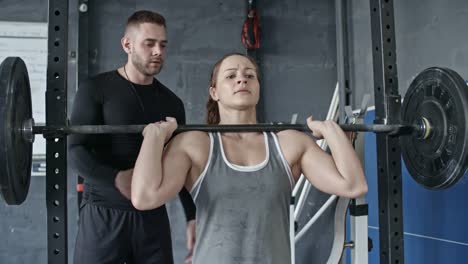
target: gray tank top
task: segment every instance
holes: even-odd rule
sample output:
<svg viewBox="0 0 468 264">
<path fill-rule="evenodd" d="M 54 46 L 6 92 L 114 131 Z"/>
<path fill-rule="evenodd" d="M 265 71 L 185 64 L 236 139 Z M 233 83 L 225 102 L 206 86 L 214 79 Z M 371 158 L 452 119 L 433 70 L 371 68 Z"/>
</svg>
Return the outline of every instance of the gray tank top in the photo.
<svg viewBox="0 0 468 264">
<path fill-rule="evenodd" d="M 197 239 L 193 259 L 193 264 L 287 264 L 291 262 L 291 256 L 289 226 L 289 204 L 294 182 L 290 168 L 280 149 L 278 139 L 274 133 L 264 133 L 265 143 L 267 156 L 265 160 L 259 164 L 252 166 L 241 166 L 230 163 L 227 159 L 224 152 L 220 133 L 210 134 L 210 151 L 208 161 L 204 170 L 192 188 L 191 193 L 196 205 L 196 229 Z"/>
</svg>

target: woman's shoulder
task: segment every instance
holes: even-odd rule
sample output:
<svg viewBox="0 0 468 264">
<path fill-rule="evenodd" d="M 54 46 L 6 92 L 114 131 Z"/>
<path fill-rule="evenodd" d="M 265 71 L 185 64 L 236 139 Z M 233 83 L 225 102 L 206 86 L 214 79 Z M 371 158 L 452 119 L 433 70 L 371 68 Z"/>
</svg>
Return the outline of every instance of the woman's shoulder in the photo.
<svg viewBox="0 0 468 264">
<path fill-rule="evenodd" d="M 200 146 L 205 145 L 209 144 L 210 137 L 209 136 L 207 132 L 199 131 L 194 131 L 196 130 L 192 131 L 189 131 L 180 133 L 175 136 L 173 140 L 175 144 L 181 145 L 185 147 L 195 147 L 193 146 L 202 147 Z"/>
<path fill-rule="evenodd" d="M 309 133 L 296 130 L 290 130 L 284 130 L 277 133 L 277 136 L 280 143 L 286 145 L 295 146 L 299 145 L 301 146 L 305 146 L 308 144 L 313 142 L 313 140 Z"/>
<path fill-rule="evenodd" d="M 176 137 L 179 137 L 184 140 L 201 139 L 205 138 L 208 139 L 209 139 L 209 137 L 208 133 L 203 131 L 192 130 L 190 131 L 182 132 L 176 135 Z"/>
<path fill-rule="evenodd" d="M 208 157 L 210 148 L 210 138 L 208 133 L 200 131 L 190 131 L 177 134 L 172 140 L 170 148 L 180 153 L 184 153 L 196 164 L 200 163 Z"/>
<path fill-rule="evenodd" d="M 279 139 L 283 139 L 294 140 L 300 139 L 304 137 L 306 137 L 306 135 L 304 132 L 292 129 L 286 129 L 288 130 L 284 130 L 277 132 L 277 135 Z"/>
</svg>

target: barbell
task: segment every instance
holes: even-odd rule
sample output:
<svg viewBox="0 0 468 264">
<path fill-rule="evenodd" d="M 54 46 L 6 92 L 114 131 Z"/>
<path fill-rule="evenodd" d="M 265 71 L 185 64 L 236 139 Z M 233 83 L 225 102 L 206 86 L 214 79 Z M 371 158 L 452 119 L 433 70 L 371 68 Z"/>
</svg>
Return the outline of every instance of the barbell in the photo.
<svg viewBox="0 0 468 264">
<path fill-rule="evenodd" d="M 445 68 L 431 67 L 418 74 L 409 87 L 402 104 L 401 113 L 402 124 L 341 124 L 340 127 L 345 131 L 383 133 L 392 136 L 401 136 L 402 155 L 409 173 L 415 181 L 429 189 L 443 189 L 451 186 L 464 176 L 467 167 L 468 117 L 468 91 L 464 80 L 455 71 Z M 0 66 L 0 185 L 2 195 L 7 204 L 21 204 L 25 199 L 29 190 L 31 174 L 32 144 L 37 133 L 47 138 L 60 137 L 70 134 L 96 134 L 141 133 L 146 125 L 124 125 L 112 126 L 108 125 L 56 126 L 35 125 L 32 116 L 31 91 L 27 69 L 22 59 L 17 57 L 7 57 Z M 310 132 L 306 124 L 266 124 L 244 125 L 192 125 L 179 125 L 175 133 L 196 130 L 210 132 L 253 132 L 270 131 L 275 132 L 288 129 Z"/>
</svg>

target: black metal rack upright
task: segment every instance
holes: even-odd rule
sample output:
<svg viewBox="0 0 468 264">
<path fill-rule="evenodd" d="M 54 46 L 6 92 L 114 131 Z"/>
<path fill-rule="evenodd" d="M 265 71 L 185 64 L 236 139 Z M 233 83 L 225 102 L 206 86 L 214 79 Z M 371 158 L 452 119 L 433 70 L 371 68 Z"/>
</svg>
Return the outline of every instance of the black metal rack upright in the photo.
<svg viewBox="0 0 468 264">
<path fill-rule="evenodd" d="M 335 0 L 336 41 L 337 45 L 337 52 L 336 56 L 337 62 L 337 79 L 339 91 L 339 122 L 344 124 L 346 115 L 345 112 L 345 106 L 351 106 L 351 98 L 352 91 L 349 86 L 349 66 L 348 33 L 348 0 Z"/>
<path fill-rule="evenodd" d="M 377 151 L 379 218 L 380 258 L 380 264 L 404 264 L 402 191 L 401 152 L 399 138 L 386 135 L 377 135 Z M 395 32 L 394 27 L 394 9 L 392 0 L 370 0 L 373 59 L 375 110 L 375 123 L 384 124 L 395 124 L 400 123 L 401 96 L 399 95 L 397 74 Z"/>
<path fill-rule="evenodd" d="M 88 79 L 89 75 L 89 11 L 89 0 L 78 0 L 78 22 L 77 20 L 78 28 L 78 35 L 77 58 L 77 87 L 79 87 L 81 83 Z M 78 190 L 77 199 L 79 209 L 81 203 L 83 194 L 82 189 Z M 83 178 L 78 175 L 77 183 L 81 187 L 84 181 Z"/>
<path fill-rule="evenodd" d="M 46 196 L 47 218 L 47 247 L 48 263 L 53 264 L 58 263 L 62 264 L 68 261 L 67 205 L 67 140 L 65 136 L 53 135 L 47 135 L 46 152 Z M 48 53 L 47 76 L 46 103 L 46 126 L 63 126 L 67 125 L 67 98 L 68 28 L 68 1 L 58 0 L 49 0 L 48 27 Z"/>
</svg>

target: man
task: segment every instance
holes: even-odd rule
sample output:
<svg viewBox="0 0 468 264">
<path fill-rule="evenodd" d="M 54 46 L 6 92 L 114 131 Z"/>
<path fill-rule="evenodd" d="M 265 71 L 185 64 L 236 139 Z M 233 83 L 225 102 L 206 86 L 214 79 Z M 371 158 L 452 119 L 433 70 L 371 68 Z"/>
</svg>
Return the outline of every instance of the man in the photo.
<svg viewBox="0 0 468 264">
<path fill-rule="evenodd" d="M 156 263 L 160 264 L 173 263 L 172 249 L 168 216 L 164 206 L 148 211 L 138 211 L 132 205 L 130 200 L 131 180 L 134 166 L 143 137 L 139 134 L 74 135 L 69 138 L 69 154 L 73 167 L 84 179 L 83 201 L 80 207 L 80 219 L 75 249 L 74 262 L 90 264 L 95 263 Z M 72 125 L 114 125 L 145 124 L 159 121 L 168 116 L 173 116 L 185 123 L 184 105 L 180 99 L 153 76 L 161 71 L 165 59 L 167 41 L 165 19 L 159 14 L 149 11 L 137 11 L 128 18 L 124 36 L 121 40 L 122 47 L 128 55 L 127 63 L 119 69 L 99 74 L 80 86 L 75 97 L 71 118 Z M 185 189 L 179 194 L 188 220 L 187 234 L 189 254 L 186 261 L 190 261 L 195 239 L 195 207 L 188 193 Z"/>
</svg>

